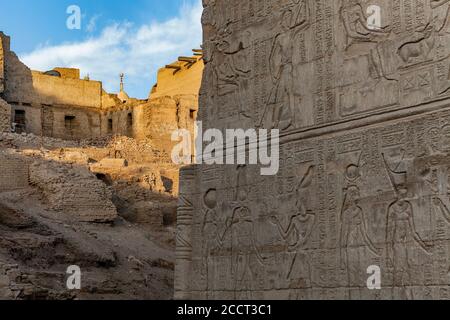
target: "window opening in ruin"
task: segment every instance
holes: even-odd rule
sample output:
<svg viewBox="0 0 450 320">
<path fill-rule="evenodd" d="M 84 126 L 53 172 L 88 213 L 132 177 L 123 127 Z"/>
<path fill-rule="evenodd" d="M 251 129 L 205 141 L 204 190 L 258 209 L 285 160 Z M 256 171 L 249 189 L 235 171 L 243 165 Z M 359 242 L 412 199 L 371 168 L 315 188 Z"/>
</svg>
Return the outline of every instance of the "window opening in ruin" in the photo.
<svg viewBox="0 0 450 320">
<path fill-rule="evenodd" d="M 162 176 L 161 177 L 165 191 L 168 193 L 171 193 L 173 190 L 173 180 L 169 178 Z"/>
<path fill-rule="evenodd" d="M 113 129 L 113 121 L 112 119 L 108 119 L 108 133 L 112 133 Z"/>
<path fill-rule="evenodd" d="M 25 132 L 26 128 L 26 114 L 24 110 L 15 110 L 14 118 L 14 122 L 13 126 L 14 132 L 18 133 L 22 133 Z"/>
<path fill-rule="evenodd" d="M 132 113 L 128 113 L 127 120 L 127 125 L 129 128 L 133 126 L 133 117 Z"/>
<path fill-rule="evenodd" d="M 57 77 L 61 77 L 61 73 L 55 70 L 49 70 L 51 71 L 44 72 L 44 75 L 52 76 Z"/>
<path fill-rule="evenodd" d="M 190 117 L 191 119 L 195 119 L 196 114 L 196 110 L 191 109 L 190 112 Z"/>
<path fill-rule="evenodd" d="M 73 131 L 75 127 L 75 120 L 76 118 L 77 117 L 68 115 L 69 116 L 65 116 L 65 128 L 67 133 L 71 135 L 73 134 Z"/>
</svg>

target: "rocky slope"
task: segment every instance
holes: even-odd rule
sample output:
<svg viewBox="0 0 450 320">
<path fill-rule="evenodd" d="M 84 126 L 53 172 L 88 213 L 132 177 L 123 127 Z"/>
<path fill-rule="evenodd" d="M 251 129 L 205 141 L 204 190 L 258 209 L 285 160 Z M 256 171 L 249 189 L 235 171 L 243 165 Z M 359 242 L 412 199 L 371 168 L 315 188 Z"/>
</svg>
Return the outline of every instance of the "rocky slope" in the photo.
<svg viewBox="0 0 450 320">
<path fill-rule="evenodd" d="M 153 150 L 151 141 L 140 142 L 124 137 L 92 141 L 75 142 L 44 138 L 29 135 L 1 134 L 0 139 L 0 151 L 5 159 L 4 163 L 16 163 L 22 170 L 15 171 L 14 167 L 2 168 L 10 174 L 0 174 L 0 299 L 171 299 L 173 295 L 174 244 L 178 169 L 170 163 L 168 156 Z M 66 286 L 67 268 L 74 264 L 81 268 L 81 290 L 68 290 Z M 10 183 L 12 178 L 24 183 Z"/>
</svg>

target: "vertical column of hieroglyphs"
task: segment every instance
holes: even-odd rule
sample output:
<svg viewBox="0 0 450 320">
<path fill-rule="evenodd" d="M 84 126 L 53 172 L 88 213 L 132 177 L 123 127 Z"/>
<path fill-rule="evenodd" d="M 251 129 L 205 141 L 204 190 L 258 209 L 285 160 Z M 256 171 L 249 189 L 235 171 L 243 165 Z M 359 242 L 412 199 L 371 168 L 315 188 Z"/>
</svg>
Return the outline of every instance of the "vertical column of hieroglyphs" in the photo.
<svg viewBox="0 0 450 320">
<path fill-rule="evenodd" d="M 313 1 L 312 13 L 314 18 L 314 40 L 313 45 L 314 51 L 314 67 L 315 73 L 313 81 L 316 83 L 315 90 L 314 116 L 316 125 L 328 123 L 334 120 L 335 105 L 334 86 L 334 65 L 333 61 L 334 51 L 333 6 L 333 2 L 322 0 L 317 1 Z"/>
<path fill-rule="evenodd" d="M 1 94 L 4 90 L 5 82 L 4 84 L 5 78 L 5 53 L 6 55 L 5 49 L 3 43 L 3 39 L 0 35 L 0 92 Z"/>
<path fill-rule="evenodd" d="M 196 170 L 194 166 L 183 168 L 180 172 L 179 201 L 178 207 L 177 220 L 176 253 L 175 280 L 175 297 L 178 299 L 188 298 L 190 295 L 190 281 L 192 274 L 192 233 L 194 209 L 194 196 L 196 188 L 195 183 L 195 176 Z"/>
</svg>

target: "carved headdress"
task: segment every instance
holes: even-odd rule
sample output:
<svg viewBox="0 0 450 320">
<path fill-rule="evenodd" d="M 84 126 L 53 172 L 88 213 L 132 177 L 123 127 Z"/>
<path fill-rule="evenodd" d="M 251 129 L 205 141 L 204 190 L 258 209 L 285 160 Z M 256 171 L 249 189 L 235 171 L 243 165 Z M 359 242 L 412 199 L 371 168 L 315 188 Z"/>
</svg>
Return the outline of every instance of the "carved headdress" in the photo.
<svg viewBox="0 0 450 320">
<path fill-rule="evenodd" d="M 235 194 L 235 201 L 243 201 L 247 200 L 248 194 L 247 172 L 247 166 L 245 165 L 241 165 L 237 167 L 237 178 Z"/>
<path fill-rule="evenodd" d="M 396 168 L 391 168 L 391 166 L 389 166 L 388 162 L 384 153 L 383 152 L 382 156 L 390 181 L 391 184 L 393 188 L 397 195 L 399 195 L 403 193 L 407 188 L 407 172 L 405 171 L 401 171 L 398 164 Z"/>
</svg>

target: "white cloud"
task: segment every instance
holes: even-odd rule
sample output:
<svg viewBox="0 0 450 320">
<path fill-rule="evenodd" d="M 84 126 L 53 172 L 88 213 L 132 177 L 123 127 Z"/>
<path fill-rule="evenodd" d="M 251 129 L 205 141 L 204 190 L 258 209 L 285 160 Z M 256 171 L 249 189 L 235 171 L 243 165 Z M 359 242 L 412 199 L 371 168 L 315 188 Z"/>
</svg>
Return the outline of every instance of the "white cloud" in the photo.
<svg viewBox="0 0 450 320">
<path fill-rule="evenodd" d="M 123 71 L 126 75 L 126 89 L 130 95 L 136 95 L 140 98 L 146 97 L 153 84 L 158 68 L 173 61 L 177 56 L 189 54 L 191 49 L 200 47 L 202 35 L 200 19 L 202 10 L 201 1 L 197 0 L 196 5 L 183 5 L 177 16 L 162 22 L 153 22 L 145 25 L 137 26 L 126 22 L 113 24 L 103 29 L 100 35 L 96 37 L 90 37 L 81 42 L 67 43 L 52 46 L 46 45 L 41 46 L 32 52 L 21 55 L 21 60 L 33 70 L 49 70 L 55 67 L 67 67 L 80 68 L 83 74 L 89 74 L 91 79 L 103 81 L 104 88 L 109 92 L 118 91 L 119 75 Z"/>
</svg>

